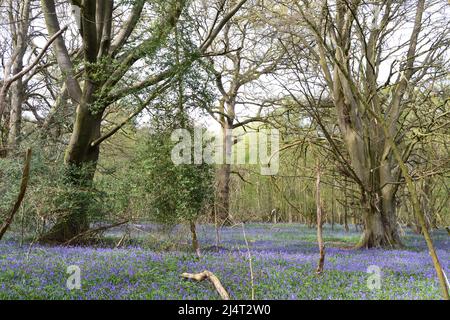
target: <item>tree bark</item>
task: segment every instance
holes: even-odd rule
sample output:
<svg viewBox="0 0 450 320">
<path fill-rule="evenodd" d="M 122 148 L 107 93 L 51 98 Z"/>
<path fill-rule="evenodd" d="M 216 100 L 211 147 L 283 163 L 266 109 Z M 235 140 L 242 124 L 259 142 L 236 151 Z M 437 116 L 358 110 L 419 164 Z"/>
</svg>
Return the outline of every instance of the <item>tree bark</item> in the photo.
<svg viewBox="0 0 450 320">
<path fill-rule="evenodd" d="M 396 218 L 394 198 L 385 193 L 385 198 L 381 198 L 379 194 L 375 193 L 375 195 L 371 194 L 363 196 L 363 200 L 362 202 L 364 210 L 363 214 L 364 230 L 360 241 L 357 246 L 357 248 L 373 248 L 382 247 L 399 248 L 403 246 L 398 232 Z"/>
</svg>

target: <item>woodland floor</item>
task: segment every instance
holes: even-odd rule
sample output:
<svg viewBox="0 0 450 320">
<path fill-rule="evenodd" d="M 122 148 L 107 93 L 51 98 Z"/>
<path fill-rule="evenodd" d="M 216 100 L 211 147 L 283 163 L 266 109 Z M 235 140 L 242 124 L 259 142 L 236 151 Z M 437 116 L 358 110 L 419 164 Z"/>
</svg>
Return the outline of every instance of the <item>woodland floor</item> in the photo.
<svg viewBox="0 0 450 320">
<path fill-rule="evenodd" d="M 220 248 L 216 250 L 214 227 L 204 224 L 197 229 L 203 255 L 202 259 L 197 259 L 189 247 L 189 233 L 185 226 L 180 226 L 169 232 L 148 224 L 126 229 L 123 228 L 108 232 L 105 236 L 109 241 L 99 247 L 68 247 L 32 245 L 28 242 L 23 243 L 12 234 L 0 244 L 0 299 L 219 299 L 210 282 L 197 283 L 182 279 L 179 275 L 184 272 L 200 272 L 206 269 L 216 274 L 233 299 L 251 299 L 251 281 L 247 248 L 244 240 L 242 226 L 223 229 Z M 327 225 L 324 229 L 326 252 L 324 275 L 316 276 L 315 269 L 318 257 L 315 230 L 299 224 L 248 224 L 245 229 L 252 259 L 255 299 L 440 299 L 439 289 L 432 263 L 422 237 L 407 231 L 403 238 L 406 248 L 402 250 L 362 250 L 344 249 L 357 242 L 359 235 L 354 229 L 347 233 L 339 226 L 333 230 Z M 439 257 L 447 274 L 450 274 L 450 238 L 446 232 L 432 233 Z M 70 264 L 80 266 L 82 289 L 66 289 L 67 268 Z M 370 275 L 366 268 L 376 264 L 381 270 L 381 289 L 370 290 L 366 284 Z M 130 234 L 124 246 L 115 250 L 114 245 L 127 229 Z"/>
</svg>

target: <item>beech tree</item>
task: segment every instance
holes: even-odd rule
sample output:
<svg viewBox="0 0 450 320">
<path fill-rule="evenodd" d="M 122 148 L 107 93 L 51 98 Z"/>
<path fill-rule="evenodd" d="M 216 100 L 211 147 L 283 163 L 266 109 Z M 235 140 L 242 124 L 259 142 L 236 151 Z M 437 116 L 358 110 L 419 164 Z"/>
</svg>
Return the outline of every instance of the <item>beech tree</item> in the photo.
<svg viewBox="0 0 450 320">
<path fill-rule="evenodd" d="M 139 23 L 143 19 L 146 1 L 140 0 L 134 2 L 127 18 L 119 25 L 115 25 L 114 11 L 121 7 L 116 5 L 114 0 L 92 1 L 71 1 L 82 42 L 73 55 L 69 53 L 65 39 L 60 35 L 53 44 L 56 60 L 61 71 L 69 98 L 76 107 L 76 112 L 70 139 L 66 149 L 65 158 L 67 182 L 79 188 L 89 188 L 93 180 L 99 155 L 101 143 L 120 129 L 126 121 L 122 122 L 107 132 L 102 132 L 103 116 L 108 107 L 131 95 L 145 92 L 145 97 L 139 107 L 126 120 L 132 119 L 163 91 L 167 89 L 175 75 L 183 71 L 179 66 L 175 67 L 163 68 L 157 66 L 157 56 L 182 16 L 188 9 L 189 3 L 184 0 L 175 0 L 155 4 L 152 12 L 158 16 L 151 20 L 150 26 L 145 29 L 141 38 L 137 41 L 129 42 Z M 89 228 L 89 221 L 85 211 L 86 199 L 78 200 L 74 197 L 74 209 L 62 217 L 42 239 L 43 241 L 64 242 Z M 243 0 L 230 7 L 229 11 L 219 15 L 221 19 L 213 21 L 208 33 L 202 39 L 192 57 L 183 63 L 185 69 L 196 59 L 205 54 L 211 43 L 226 23 L 240 8 L 247 1 Z M 41 0 L 46 26 L 50 36 L 57 34 L 61 29 L 54 0 Z M 147 72 L 137 79 L 129 76 L 129 72 L 137 63 L 149 70 L 156 67 L 155 73 Z"/>
<path fill-rule="evenodd" d="M 0 81 L 0 121 L 3 131 L 2 143 L 3 155 L 18 148 L 21 139 L 22 115 L 25 104 L 29 111 L 35 111 L 30 105 L 28 100 L 31 96 L 33 89 L 30 84 L 49 46 L 56 39 L 50 38 L 41 49 L 32 41 L 40 35 L 39 29 L 32 25 L 32 22 L 41 16 L 36 8 L 37 1 L 29 0 L 19 2 L 10 0 L 4 3 L 0 10 L 0 15 L 7 23 L 1 25 L 0 31 L 2 35 L 2 66 L 3 76 Z"/>
<path fill-rule="evenodd" d="M 231 223 L 230 208 L 230 179 L 233 171 L 231 167 L 232 147 L 237 141 L 232 133 L 235 129 L 259 122 L 265 122 L 264 113 L 274 99 L 267 89 L 260 85 L 262 81 L 269 79 L 270 74 L 276 72 L 279 62 L 284 55 L 284 51 L 278 42 L 275 33 L 275 29 L 268 25 L 262 24 L 257 12 L 261 9 L 259 1 L 252 1 L 250 6 L 229 20 L 212 45 L 215 52 L 222 52 L 224 53 L 210 58 L 208 69 L 214 75 L 215 86 L 219 96 L 218 100 L 215 106 L 207 111 L 220 125 L 222 137 L 221 150 L 223 155 L 224 163 L 219 165 L 217 176 L 217 195 L 215 212 L 220 225 Z M 247 112 L 251 115 L 244 116 L 240 115 L 241 111 L 255 107 L 257 112 Z"/>
<path fill-rule="evenodd" d="M 446 66 L 441 62 L 446 50 L 448 24 L 440 22 L 438 10 L 433 9 L 437 18 L 435 24 L 426 9 L 441 4 L 431 1 L 421 0 L 417 2 L 399 1 L 366 2 L 357 0 L 339 0 L 334 3 L 323 1 L 312 2 L 306 1 L 284 3 L 290 12 L 282 29 L 283 33 L 291 36 L 290 42 L 285 44 L 291 48 L 298 48 L 297 53 L 291 57 L 302 94 L 306 99 L 296 97 L 299 101 L 304 100 L 317 111 L 310 113 L 320 124 L 344 173 L 359 186 L 365 229 L 359 246 L 368 248 L 375 247 L 398 247 L 402 245 L 397 229 L 396 195 L 402 180 L 402 175 L 388 140 L 391 136 L 402 151 L 403 161 L 407 162 L 415 144 L 403 139 L 408 130 L 403 120 L 413 106 L 410 102 L 417 86 L 426 86 L 426 79 L 442 77 L 440 71 Z M 327 100 L 332 102 L 345 153 L 338 150 L 340 142 L 335 138 L 335 133 L 324 125 L 319 110 Z M 384 118 L 389 129 L 389 136 L 385 135 L 381 125 L 372 114 L 374 113 Z M 395 41 L 391 37 L 399 37 L 400 27 L 410 30 L 406 39 Z M 306 75 L 319 74 L 320 78 L 312 85 Z"/>
</svg>

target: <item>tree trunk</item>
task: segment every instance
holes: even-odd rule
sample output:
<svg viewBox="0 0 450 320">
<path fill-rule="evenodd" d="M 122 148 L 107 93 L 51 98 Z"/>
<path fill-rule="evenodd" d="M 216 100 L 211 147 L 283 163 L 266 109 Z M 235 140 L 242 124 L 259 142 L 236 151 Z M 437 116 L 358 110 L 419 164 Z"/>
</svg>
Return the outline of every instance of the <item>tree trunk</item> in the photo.
<svg viewBox="0 0 450 320">
<path fill-rule="evenodd" d="M 345 177 L 344 184 L 344 227 L 346 232 L 349 232 L 348 221 L 348 211 L 347 194 L 347 180 Z"/>
<path fill-rule="evenodd" d="M 334 178 L 332 182 L 333 183 L 331 193 L 331 229 L 334 230 L 335 218 L 335 212 L 334 214 L 335 206 L 334 183 Z"/>
<path fill-rule="evenodd" d="M 341 130 L 349 155 L 352 169 L 360 187 L 361 197 L 361 202 L 363 209 L 363 213 L 362 217 L 364 225 L 364 231 L 361 239 L 357 246 L 359 248 L 370 248 L 385 247 L 394 248 L 403 247 L 398 233 L 397 228 L 395 195 L 399 184 L 391 184 L 399 179 L 395 175 L 396 170 L 393 164 L 392 157 L 392 153 L 387 152 L 381 147 L 371 140 L 363 128 L 356 130 L 347 124 L 343 113 L 340 120 Z M 336 104 L 341 112 L 345 113 L 348 106 L 345 104 L 341 89 L 336 88 Z M 376 135 L 378 128 L 371 128 L 373 135 Z M 360 124 L 356 119 L 356 127 Z"/>
<path fill-rule="evenodd" d="M 349 232 L 348 222 L 347 217 L 347 208 L 344 208 L 344 226 L 345 232 Z"/>
<path fill-rule="evenodd" d="M 24 87 L 23 83 L 22 78 L 18 78 L 11 86 L 11 100 L 10 111 L 9 124 L 8 139 L 7 143 L 10 150 L 14 150 L 18 148 L 20 141 L 21 124 L 22 116 L 22 104 L 24 101 Z M 20 40 L 18 44 L 18 49 L 19 53 L 13 66 L 13 75 L 20 73 L 23 69 L 23 59 L 25 52 L 26 45 L 24 35 L 19 36 Z"/>
<path fill-rule="evenodd" d="M 72 187 L 67 200 L 70 206 L 63 216 L 59 217 L 49 232 L 43 235 L 40 240 L 46 242 L 64 243 L 89 229 L 88 210 L 90 203 L 89 189 L 92 183 L 98 158 L 99 146 L 91 147 L 91 142 L 100 135 L 100 127 L 102 111 L 95 113 L 94 109 L 101 110 L 101 106 L 95 104 L 95 92 L 100 84 L 93 81 L 97 59 L 97 51 L 99 44 L 96 37 L 97 31 L 95 27 L 96 21 L 95 15 L 96 9 L 96 2 L 86 2 L 81 17 L 81 35 L 83 39 L 83 59 L 86 64 L 83 73 L 83 89 L 74 75 L 73 64 L 62 36 L 57 37 L 53 45 L 57 63 L 62 73 L 62 77 L 69 96 L 73 104 L 77 106 L 73 128 L 69 143 L 66 149 L 65 160 L 66 169 L 64 178 L 67 184 Z M 44 14 L 47 29 L 50 35 L 55 35 L 60 29 L 54 0 L 41 0 L 41 4 Z M 98 6 L 100 12 L 102 6 Z"/>
<path fill-rule="evenodd" d="M 365 229 L 358 247 L 371 248 L 382 247 L 399 248 L 403 246 L 398 232 L 395 197 L 398 185 L 391 184 L 392 181 L 396 181 L 392 173 L 394 170 L 392 162 L 387 159 L 382 162 L 378 169 L 370 170 L 371 174 L 370 181 L 372 188 L 366 187 L 371 192 L 366 192 L 362 197 L 364 210 L 363 217 Z"/>
<path fill-rule="evenodd" d="M 12 84 L 11 97 L 11 102 L 9 123 L 8 142 L 8 147 L 13 150 L 17 149 L 19 145 L 20 141 L 21 122 L 22 116 L 22 105 L 24 98 L 24 90 L 22 80 L 18 79 L 15 83 Z"/>
<path fill-rule="evenodd" d="M 229 214 L 229 186 L 231 171 L 230 164 L 221 164 L 218 173 L 218 200 L 216 204 L 217 208 L 217 214 L 221 225 L 225 224 L 226 225 L 230 223 Z"/>
<path fill-rule="evenodd" d="M 232 139 L 229 126 L 225 122 L 222 125 L 222 144 L 223 164 L 221 164 L 219 169 L 217 178 L 218 180 L 217 186 L 218 190 L 218 198 L 216 203 L 217 211 L 217 216 L 221 225 L 231 225 L 231 218 L 229 213 L 230 199 L 230 190 L 229 190 L 231 171 L 231 163 Z"/>
<path fill-rule="evenodd" d="M 316 189 L 316 202 L 317 224 L 317 238 L 319 249 L 319 259 L 317 268 L 315 272 L 319 275 L 323 273 L 323 269 L 325 257 L 325 248 L 322 235 L 322 226 L 323 224 L 321 196 L 320 187 L 321 176 L 320 171 L 320 166 L 317 162 L 317 166 Z"/>
<path fill-rule="evenodd" d="M 77 109 L 73 131 L 67 148 L 65 157 L 66 173 L 66 180 L 69 185 L 73 186 L 73 191 L 68 200 L 71 204 L 71 209 L 64 216 L 60 218 L 47 234 L 40 239 L 45 242 L 52 242 L 63 243 L 80 233 L 85 232 L 89 227 L 88 214 L 89 198 L 83 195 L 84 190 L 91 188 L 99 155 L 99 145 L 91 147 L 91 143 L 100 137 L 100 128 L 102 116 L 102 112 L 94 113 L 91 109 L 94 104 L 95 89 L 95 85 L 89 81 L 85 81 L 85 85 L 81 102 Z"/>
<path fill-rule="evenodd" d="M 363 203 L 364 212 L 363 213 L 364 231 L 360 241 L 357 246 L 359 248 L 376 248 L 380 247 L 385 248 L 400 248 L 403 246 L 399 235 L 397 229 L 394 196 L 388 197 L 382 199 L 377 193 L 375 196 L 364 196 Z"/>
<path fill-rule="evenodd" d="M 196 227 L 195 221 L 190 221 L 190 229 L 192 237 L 192 245 L 193 249 L 196 253 L 199 258 L 201 257 L 201 255 L 200 248 L 197 236 Z"/>
<path fill-rule="evenodd" d="M 27 0 L 18 6 L 17 10 L 22 13 L 10 21 L 11 25 L 14 25 L 13 30 L 13 56 L 15 55 L 14 61 L 12 64 L 12 75 L 18 75 L 24 70 L 23 62 L 28 42 L 28 32 L 30 21 L 30 0 Z M 10 150 L 16 150 L 19 144 L 21 124 L 22 114 L 22 104 L 24 100 L 24 84 L 21 77 L 20 77 L 11 84 L 11 98 L 9 124 L 7 143 Z M 5 82 L 7 79 L 9 75 L 5 74 Z M 14 13 L 11 12 L 11 18 Z M 0 100 L 5 98 L 3 96 Z M 18 19 L 15 22 L 14 19 Z"/>
<path fill-rule="evenodd" d="M 432 196 L 431 181 L 432 180 L 428 177 L 423 179 L 422 184 L 420 200 L 421 204 L 421 209 L 424 215 L 425 219 L 426 227 L 427 227 L 429 231 L 431 227 L 437 228 L 435 219 L 432 219 L 432 213 L 430 209 L 430 200 Z M 415 217 L 418 233 L 422 233 L 422 229 L 420 225 L 419 217 Z"/>
</svg>

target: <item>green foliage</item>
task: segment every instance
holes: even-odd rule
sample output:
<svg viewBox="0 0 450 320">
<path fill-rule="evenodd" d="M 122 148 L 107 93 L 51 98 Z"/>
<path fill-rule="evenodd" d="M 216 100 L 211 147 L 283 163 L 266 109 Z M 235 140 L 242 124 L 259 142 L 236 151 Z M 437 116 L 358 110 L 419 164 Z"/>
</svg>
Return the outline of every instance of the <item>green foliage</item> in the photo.
<svg viewBox="0 0 450 320">
<path fill-rule="evenodd" d="M 13 230 L 19 227 L 33 237 L 46 231 L 59 217 L 63 217 L 74 210 L 82 209 L 84 213 L 94 221 L 102 220 L 105 213 L 108 208 L 104 193 L 94 187 L 96 185 L 86 186 L 74 185 L 68 182 L 67 169 L 61 160 L 50 160 L 43 150 L 36 146 L 33 149 L 30 172 L 30 176 L 24 200 L 13 225 Z M 0 223 L 11 208 L 18 194 L 23 166 L 23 157 L 17 157 L 11 158 L 0 158 Z M 83 175 L 88 168 L 71 170 L 71 174 Z"/>
<path fill-rule="evenodd" d="M 139 139 L 136 157 L 130 169 L 132 172 L 131 176 L 137 191 L 143 195 L 142 203 L 147 210 L 147 214 L 150 219 L 164 224 L 173 225 L 179 222 L 194 220 L 205 211 L 212 201 L 213 189 L 213 167 L 206 164 L 191 164 L 175 165 L 171 158 L 171 151 L 175 143 L 170 140 L 170 131 L 160 131 L 145 135 Z"/>
</svg>

